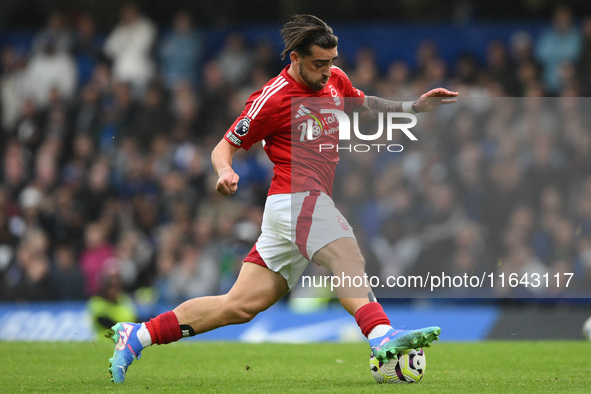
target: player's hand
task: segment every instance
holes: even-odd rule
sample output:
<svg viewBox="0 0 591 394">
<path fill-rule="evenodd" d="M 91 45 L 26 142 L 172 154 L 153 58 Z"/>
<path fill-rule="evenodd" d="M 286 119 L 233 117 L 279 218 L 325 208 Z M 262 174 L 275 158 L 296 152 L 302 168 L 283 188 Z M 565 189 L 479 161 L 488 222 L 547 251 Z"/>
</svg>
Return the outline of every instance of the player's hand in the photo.
<svg viewBox="0 0 591 394">
<path fill-rule="evenodd" d="M 235 193 L 237 189 L 237 184 L 239 180 L 239 176 L 230 168 L 228 168 L 221 171 L 220 172 L 218 180 L 216 184 L 216 190 L 221 194 L 225 196 L 231 195 Z"/>
<path fill-rule="evenodd" d="M 429 111 L 433 109 L 442 104 L 449 104 L 457 102 L 458 92 L 450 91 L 444 88 L 435 88 L 421 95 L 419 99 L 414 102 L 413 107 L 416 112 L 424 112 Z"/>
</svg>

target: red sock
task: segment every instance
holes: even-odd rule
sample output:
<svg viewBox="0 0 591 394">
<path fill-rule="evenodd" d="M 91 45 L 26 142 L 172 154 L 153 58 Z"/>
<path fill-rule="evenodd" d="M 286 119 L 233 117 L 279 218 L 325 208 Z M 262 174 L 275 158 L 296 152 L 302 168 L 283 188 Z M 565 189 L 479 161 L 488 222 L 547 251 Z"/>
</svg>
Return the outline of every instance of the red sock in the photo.
<svg viewBox="0 0 591 394">
<path fill-rule="evenodd" d="M 171 311 L 161 314 L 147 322 L 145 324 L 150 334 L 153 344 L 165 344 L 177 341 L 182 337 L 181 329 L 177 318 L 174 312 Z"/>
<path fill-rule="evenodd" d="M 355 319 L 361 330 L 363 334 L 367 337 L 372 330 L 372 329 L 381 324 L 390 325 L 390 322 L 382 307 L 379 303 L 375 302 L 371 302 L 358 309 L 355 315 Z"/>
</svg>

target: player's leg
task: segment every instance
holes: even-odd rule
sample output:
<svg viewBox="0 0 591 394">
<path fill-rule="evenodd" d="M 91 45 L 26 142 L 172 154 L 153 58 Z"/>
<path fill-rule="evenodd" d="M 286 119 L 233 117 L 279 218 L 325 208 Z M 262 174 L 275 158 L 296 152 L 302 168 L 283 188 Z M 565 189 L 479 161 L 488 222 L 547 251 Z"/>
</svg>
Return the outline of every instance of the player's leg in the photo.
<svg viewBox="0 0 591 394">
<path fill-rule="evenodd" d="M 277 302 L 289 290 L 285 278 L 278 273 L 274 272 L 267 268 L 257 264 L 245 262 L 242 267 L 238 279 L 229 292 L 224 295 L 191 299 L 178 306 L 174 311 L 180 325 L 191 325 L 196 335 L 225 325 L 245 323 L 251 320 L 260 312 L 265 310 Z"/>
<path fill-rule="evenodd" d="M 356 240 L 349 237 L 344 237 L 333 241 L 316 252 L 313 257 L 313 261 L 330 270 L 339 281 L 332 282 L 339 285 L 335 289 L 340 301 L 343 306 L 350 314 L 354 316 L 357 310 L 370 302 L 368 296 L 372 289 L 366 283 L 362 283 L 362 286 L 353 286 L 347 281 L 341 279 L 345 278 L 364 277 L 365 273 L 365 261 L 361 253 Z"/>
<path fill-rule="evenodd" d="M 260 312 L 265 310 L 278 301 L 288 290 L 287 282 L 281 275 L 263 266 L 247 262 L 242 265 L 241 270 L 237 279 L 231 290 L 225 295 L 194 298 L 183 303 L 173 310 L 162 314 L 144 323 L 119 323 L 113 327 L 113 334 L 112 338 L 116 345 L 113 358 L 110 359 L 111 365 L 109 369 L 113 376 L 113 382 L 120 383 L 124 381 L 127 369 L 132 362 L 141 356 L 141 351 L 147 346 L 154 344 L 165 344 L 176 341 L 184 337 L 190 336 L 212 330 L 216 328 L 231 324 L 238 324 L 248 322 Z"/>
<path fill-rule="evenodd" d="M 329 243 L 314 254 L 314 261 L 327 268 L 342 282 L 336 289 L 340 302 L 347 311 L 354 316 L 364 335 L 368 337 L 371 349 L 375 356 L 381 361 L 394 357 L 400 350 L 430 346 L 431 342 L 438 339 L 440 327 L 428 327 L 416 330 L 393 329 L 388 318 L 380 304 L 368 298 L 373 297 L 373 293 L 367 282 L 359 279 L 356 281 L 352 278 L 365 278 L 365 262 L 360 251 L 356 239 L 348 237 L 343 237 Z M 351 278 L 351 283 L 343 279 Z"/>
</svg>

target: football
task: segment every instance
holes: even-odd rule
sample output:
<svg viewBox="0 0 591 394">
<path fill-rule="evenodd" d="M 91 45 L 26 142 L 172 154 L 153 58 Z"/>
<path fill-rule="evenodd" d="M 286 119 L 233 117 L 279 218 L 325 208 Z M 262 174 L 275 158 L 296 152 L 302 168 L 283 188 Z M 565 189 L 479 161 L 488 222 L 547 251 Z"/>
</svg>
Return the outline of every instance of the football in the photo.
<svg viewBox="0 0 591 394">
<path fill-rule="evenodd" d="M 582 332 L 583 335 L 586 339 L 591 341 L 591 317 L 589 317 L 584 323 L 583 325 Z"/>
<path fill-rule="evenodd" d="M 375 380 L 379 383 L 416 383 L 420 381 L 424 374 L 426 366 L 426 358 L 423 349 L 416 350 L 412 349 L 399 352 L 397 357 L 384 363 L 377 360 L 373 354 L 370 357 L 370 371 Z"/>
</svg>

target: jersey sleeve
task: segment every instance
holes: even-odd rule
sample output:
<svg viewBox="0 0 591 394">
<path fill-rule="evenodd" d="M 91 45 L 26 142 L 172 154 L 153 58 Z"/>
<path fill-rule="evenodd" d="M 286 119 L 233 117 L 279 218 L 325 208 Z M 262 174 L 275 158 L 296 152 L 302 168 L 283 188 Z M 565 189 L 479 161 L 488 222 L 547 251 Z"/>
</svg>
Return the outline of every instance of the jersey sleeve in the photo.
<svg viewBox="0 0 591 394">
<path fill-rule="evenodd" d="M 273 107 L 269 101 L 265 99 L 265 90 L 263 89 L 252 94 L 247 101 L 244 109 L 240 115 L 225 133 L 224 139 L 237 148 L 241 148 L 248 150 L 251 146 L 267 137 L 269 130 L 268 124 L 272 124 L 268 121 L 274 116 Z"/>
</svg>

